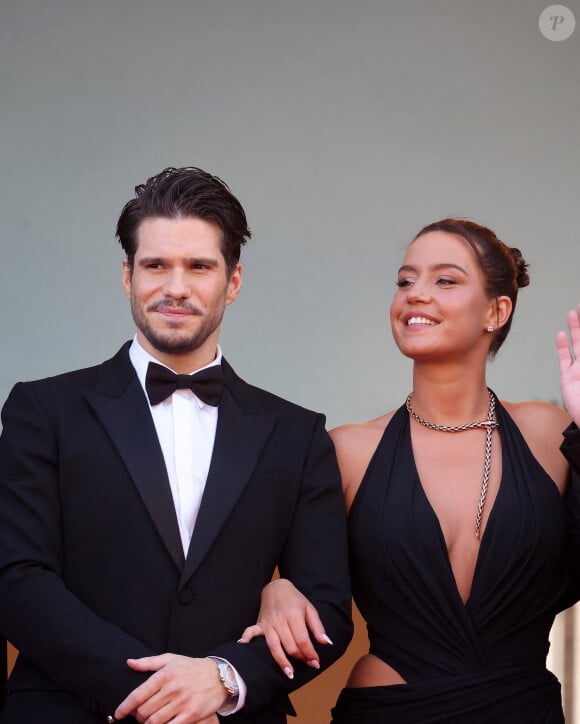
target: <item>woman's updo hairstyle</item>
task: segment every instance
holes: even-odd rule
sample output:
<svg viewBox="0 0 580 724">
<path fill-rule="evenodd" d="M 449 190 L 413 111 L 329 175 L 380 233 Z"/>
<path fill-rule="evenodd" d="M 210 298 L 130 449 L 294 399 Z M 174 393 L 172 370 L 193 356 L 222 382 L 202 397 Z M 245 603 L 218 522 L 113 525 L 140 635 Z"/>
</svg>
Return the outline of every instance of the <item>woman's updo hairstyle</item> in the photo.
<svg viewBox="0 0 580 724">
<path fill-rule="evenodd" d="M 507 322 L 494 332 L 489 354 L 493 358 L 509 333 L 516 306 L 518 288 L 529 285 L 528 266 L 519 249 L 508 246 L 496 236 L 494 232 L 488 228 L 468 220 L 452 218 L 447 218 L 428 225 L 419 232 L 415 239 L 429 232 L 439 231 L 454 234 L 463 238 L 473 250 L 483 275 L 486 293 L 489 299 L 507 295 L 512 303 L 512 312 Z"/>
</svg>

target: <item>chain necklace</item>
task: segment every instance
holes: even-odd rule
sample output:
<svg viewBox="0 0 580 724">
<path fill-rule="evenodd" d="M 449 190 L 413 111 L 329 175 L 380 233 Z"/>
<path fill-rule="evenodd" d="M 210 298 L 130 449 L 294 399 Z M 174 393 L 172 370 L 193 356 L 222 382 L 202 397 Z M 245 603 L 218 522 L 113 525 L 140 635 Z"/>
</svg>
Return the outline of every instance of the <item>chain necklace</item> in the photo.
<svg viewBox="0 0 580 724">
<path fill-rule="evenodd" d="M 495 409 L 495 397 L 488 387 L 488 392 L 490 404 L 486 420 L 477 422 L 468 423 L 456 426 L 439 425 L 426 420 L 420 417 L 413 409 L 411 403 L 413 393 L 411 392 L 406 400 L 406 408 L 410 415 L 420 424 L 430 429 L 446 432 L 459 432 L 471 429 L 486 428 L 486 440 L 483 479 L 480 497 L 477 509 L 475 532 L 476 538 L 480 540 L 482 516 L 487 493 L 491 462 L 492 433 L 494 429 L 499 427 L 499 423 L 494 419 Z"/>
</svg>

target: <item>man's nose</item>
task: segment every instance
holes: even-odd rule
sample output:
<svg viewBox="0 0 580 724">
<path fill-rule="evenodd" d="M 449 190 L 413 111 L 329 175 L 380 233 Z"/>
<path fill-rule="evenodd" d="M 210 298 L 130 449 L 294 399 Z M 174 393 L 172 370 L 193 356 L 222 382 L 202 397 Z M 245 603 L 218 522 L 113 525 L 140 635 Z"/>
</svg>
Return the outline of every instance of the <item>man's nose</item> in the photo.
<svg viewBox="0 0 580 724">
<path fill-rule="evenodd" d="M 189 280 L 187 275 L 183 269 L 172 269 L 167 274 L 164 285 L 164 290 L 167 295 L 172 297 L 179 298 L 189 297 L 191 290 Z"/>
</svg>

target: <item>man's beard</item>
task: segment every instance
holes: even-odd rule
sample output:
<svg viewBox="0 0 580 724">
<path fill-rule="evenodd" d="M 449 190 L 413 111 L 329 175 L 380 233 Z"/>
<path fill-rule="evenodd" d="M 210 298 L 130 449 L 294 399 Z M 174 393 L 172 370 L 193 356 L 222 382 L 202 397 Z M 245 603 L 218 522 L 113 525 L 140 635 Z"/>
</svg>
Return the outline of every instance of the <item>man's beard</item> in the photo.
<svg viewBox="0 0 580 724">
<path fill-rule="evenodd" d="M 149 321 L 136 302 L 131 296 L 131 310 L 135 324 L 154 349 L 162 353 L 176 355 L 187 354 L 197 350 L 220 325 L 224 314 L 225 305 L 213 311 L 211 315 L 204 315 L 198 308 L 186 303 L 177 304 L 163 300 L 149 306 L 146 311 L 151 312 L 162 306 L 175 308 L 186 309 L 192 314 L 201 318 L 200 324 L 195 331 L 188 333 L 180 329 L 179 323 L 175 322 L 175 329 L 171 330 L 171 322 L 168 323 L 170 328 L 163 331 L 156 330 L 150 325 Z"/>
</svg>

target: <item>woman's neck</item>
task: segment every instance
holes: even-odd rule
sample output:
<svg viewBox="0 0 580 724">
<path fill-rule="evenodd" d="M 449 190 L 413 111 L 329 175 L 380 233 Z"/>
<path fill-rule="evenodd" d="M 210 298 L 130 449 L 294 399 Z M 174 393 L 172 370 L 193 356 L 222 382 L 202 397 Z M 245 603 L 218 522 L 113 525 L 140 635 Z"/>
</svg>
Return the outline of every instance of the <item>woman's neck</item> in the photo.
<svg viewBox="0 0 580 724">
<path fill-rule="evenodd" d="M 462 364 L 454 368 L 420 364 L 415 363 L 413 371 L 413 390 L 412 407 L 417 414 L 426 419 L 437 424 L 454 425 L 485 419 L 490 405 L 485 376 L 485 367 L 478 369 L 471 369 Z"/>
</svg>

